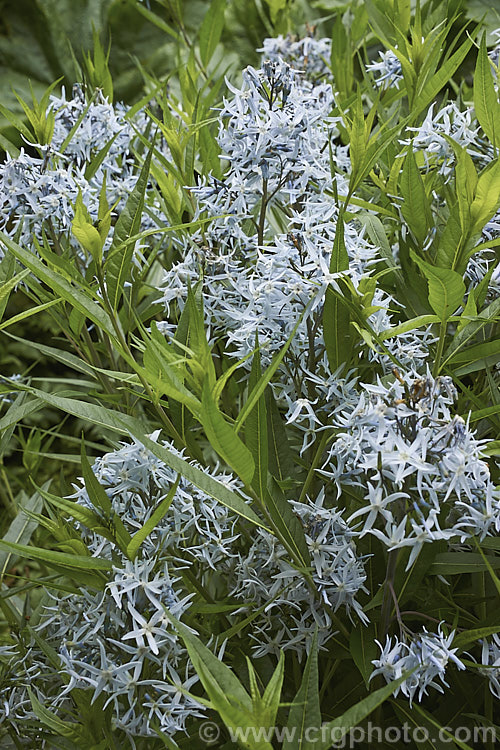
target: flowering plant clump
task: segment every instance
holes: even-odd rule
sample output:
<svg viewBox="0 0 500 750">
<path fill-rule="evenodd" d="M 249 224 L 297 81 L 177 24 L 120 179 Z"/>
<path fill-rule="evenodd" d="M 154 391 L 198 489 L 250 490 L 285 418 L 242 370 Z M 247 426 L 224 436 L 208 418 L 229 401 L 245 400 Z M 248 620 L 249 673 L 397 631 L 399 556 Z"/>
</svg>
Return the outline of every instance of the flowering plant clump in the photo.
<svg viewBox="0 0 500 750">
<path fill-rule="evenodd" d="M 13 349 L 0 383 L 0 469 L 7 520 L 0 543 L 2 638 L 0 645 L 0 735 L 15 748 L 204 748 L 204 721 L 216 721 L 220 748 L 273 749 L 279 741 L 247 730 L 286 728 L 283 750 L 333 747 L 333 737 L 311 742 L 307 728 L 348 731 L 374 713 L 381 728 L 407 720 L 441 729 L 457 747 L 469 747 L 452 732 L 456 726 L 495 728 L 496 701 L 500 700 L 500 497 L 498 457 L 500 170 L 498 31 L 488 36 L 436 3 L 353 2 L 331 17 L 292 35 L 292 10 L 267 0 L 266 21 L 274 35 L 261 38 L 260 64 L 224 70 L 224 2 L 212 0 L 195 41 L 189 37 L 178 7 L 136 1 L 139 14 L 175 40 L 182 64 L 167 82 L 145 73 L 145 96 L 133 105 L 113 101 L 108 59 L 96 33 L 85 80 L 69 91 L 54 84 L 32 106 L 21 100 L 25 122 L 4 107 L 23 144 L 1 137 L 7 154 L 0 166 L 0 331 Z"/>
</svg>

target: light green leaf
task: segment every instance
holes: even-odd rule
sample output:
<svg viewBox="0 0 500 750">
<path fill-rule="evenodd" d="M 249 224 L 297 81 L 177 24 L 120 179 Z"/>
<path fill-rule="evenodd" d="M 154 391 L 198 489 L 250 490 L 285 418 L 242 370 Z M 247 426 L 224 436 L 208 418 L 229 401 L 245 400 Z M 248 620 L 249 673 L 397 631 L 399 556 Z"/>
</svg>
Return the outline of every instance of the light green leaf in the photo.
<svg viewBox="0 0 500 750">
<path fill-rule="evenodd" d="M 200 28 L 199 34 L 200 54 L 202 62 L 206 66 L 212 57 L 219 42 L 224 26 L 224 12 L 227 4 L 227 0 L 212 0 L 209 8 L 204 18 Z"/>
<path fill-rule="evenodd" d="M 222 415 L 214 400 L 207 380 L 203 386 L 202 401 L 202 411 L 200 417 L 203 426 L 211 445 L 229 466 L 242 480 L 247 485 L 251 485 L 255 470 L 255 464 L 251 453 Z"/>
<path fill-rule="evenodd" d="M 95 261 L 99 266 L 102 260 L 102 255 L 103 241 L 98 231 L 94 226 L 88 211 L 83 202 L 81 192 L 79 192 L 76 202 L 74 216 L 72 223 L 72 232 L 82 247 Z"/>
<path fill-rule="evenodd" d="M 412 109 L 412 119 L 417 118 L 421 111 L 426 109 L 442 88 L 447 85 L 453 75 L 465 58 L 473 43 L 474 35 L 473 31 L 469 37 L 454 54 L 439 67 L 436 73 L 432 77 L 416 95 L 414 101 L 414 105 Z"/>
<path fill-rule="evenodd" d="M 112 244 L 109 251 L 105 265 L 105 274 L 108 298 L 112 307 L 116 312 L 123 292 L 124 284 L 129 276 L 135 242 L 126 242 L 140 231 L 142 214 L 144 209 L 144 197 L 149 177 L 152 153 L 151 149 L 145 160 L 137 181 L 115 225 Z"/>
<path fill-rule="evenodd" d="M 494 86 L 493 74 L 491 64 L 487 52 L 485 34 L 483 34 L 481 41 L 474 75 L 473 88 L 473 93 L 474 107 L 477 118 L 484 132 L 494 146 L 498 145 L 500 137 L 500 106 Z"/>
<path fill-rule="evenodd" d="M 178 488 L 180 479 L 180 474 L 172 485 L 167 495 L 159 504 L 155 509 L 149 518 L 139 530 L 134 535 L 128 545 L 127 552 L 129 559 L 133 560 L 136 556 L 139 549 L 142 543 L 162 520 L 168 511 Z"/>
<path fill-rule="evenodd" d="M 94 300 L 91 295 L 80 288 L 70 283 L 59 273 L 49 268 L 36 256 L 31 252 L 22 248 L 4 233 L 0 231 L 0 239 L 23 264 L 34 273 L 37 278 L 45 283 L 58 295 L 86 317 L 90 319 L 111 337 L 115 339 L 115 332 L 111 321 L 108 315 Z"/>
<path fill-rule="evenodd" d="M 411 257 L 423 272 L 428 281 L 429 293 L 429 303 L 432 308 L 441 321 L 446 321 L 462 303 L 465 292 L 465 285 L 461 276 L 456 272 L 448 268 L 442 268 L 433 266 L 422 259 L 411 250 Z"/>
<path fill-rule="evenodd" d="M 401 207 L 401 211 L 406 222 L 420 245 L 424 243 L 429 226 L 430 227 L 432 219 L 429 200 L 427 197 L 422 177 L 416 163 L 413 151 L 413 143 L 411 142 L 408 147 L 400 181 L 400 189 L 403 200 Z"/>
<path fill-rule="evenodd" d="M 112 562 L 101 558 L 71 554 L 53 550 L 39 548 L 17 543 L 0 540 L 0 549 L 10 552 L 14 552 L 27 558 L 41 560 L 49 565 L 54 564 L 54 565 L 90 571 L 94 570 L 101 571 L 106 571 L 112 569 Z"/>
</svg>

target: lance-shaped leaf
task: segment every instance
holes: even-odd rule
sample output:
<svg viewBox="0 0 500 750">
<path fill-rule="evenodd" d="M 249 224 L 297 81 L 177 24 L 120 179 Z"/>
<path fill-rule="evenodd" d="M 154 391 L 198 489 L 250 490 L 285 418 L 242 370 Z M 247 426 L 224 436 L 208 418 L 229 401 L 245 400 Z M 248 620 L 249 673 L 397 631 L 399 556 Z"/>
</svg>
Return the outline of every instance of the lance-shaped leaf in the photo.
<svg viewBox="0 0 500 750">
<path fill-rule="evenodd" d="M 253 409 L 248 415 L 245 426 L 245 442 L 252 454 L 255 465 L 255 470 L 252 485 L 260 498 L 264 498 L 267 488 L 268 466 L 268 440 L 266 406 L 265 393 L 257 401 Z M 249 391 L 253 389 L 261 376 L 260 354 L 257 341 L 248 385 Z"/>
<path fill-rule="evenodd" d="M 87 208 L 83 202 L 81 190 L 76 198 L 74 217 L 72 223 L 72 232 L 82 247 L 95 261 L 99 265 L 101 264 L 102 256 L 103 240 L 98 230 L 94 225 Z"/>
<path fill-rule="evenodd" d="M 52 565 L 62 566 L 68 568 L 74 568 L 87 571 L 106 571 L 112 569 L 112 562 L 101 558 L 71 554 L 58 551 L 34 547 L 28 545 L 0 540 L 0 549 L 16 553 L 30 559 L 35 559 L 43 561 L 48 565 Z"/>
<path fill-rule="evenodd" d="M 167 495 L 159 504 L 145 523 L 134 535 L 127 548 L 127 554 L 132 561 L 135 558 L 142 543 L 162 520 L 168 511 L 172 502 L 178 487 L 180 479 L 180 474 L 172 485 Z"/>
<path fill-rule="evenodd" d="M 104 407 L 75 399 L 60 396 L 25 386 L 24 390 L 28 391 L 44 402 L 73 415 L 90 422 L 123 435 L 131 436 L 140 442 L 162 461 L 206 493 L 255 525 L 260 526 L 270 531 L 253 511 L 249 504 L 245 502 L 243 498 L 201 469 L 193 465 L 173 452 L 169 448 L 154 442 L 145 433 L 146 429 L 139 420 L 124 414 L 114 412 Z"/>
<path fill-rule="evenodd" d="M 82 438 L 81 451 L 81 464 L 85 485 L 90 501 L 95 508 L 101 511 L 105 519 L 109 521 L 110 527 L 115 533 L 115 540 L 122 551 L 126 554 L 127 548 L 131 541 L 131 537 L 121 519 L 116 513 L 112 513 L 111 502 L 106 492 L 98 480 L 93 471 L 87 458 L 85 451 L 85 445 Z"/>
<path fill-rule="evenodd" d="M 212 447 L 228 465 L 242 480 L 247 485 L 251 485 L 255 470 L 255 464 L 251 453 L 233 429 L 225 419 L 215 403 L 207 381 L 204 383 L 202 397 L 202 409 L 200 417 L 201 422 Z"/>
<path fill-rule="evenodd" d="M 370 675 L 373 670 L 372 662 L 377 656 L 377 647 L 375 643 L 375 627 L 371 624 L 367 627 L 362 626 L 354 628 L 351 632 L 349 647 L 352 657 L 362 676 L 368 689 Z"/>
<path fill-rule="evenodd" d="M 400 188 L 403 201 L 401 207 L 401 211 L 406 222 L 413 233 L 419 244 L 423 244 L 427 234 L 428 228 L 431 224 L 432 218 L 430 208 L 430 203 L 426 193 L 422 177 L 416 163 L 415 157 L 413 151 L 413 145 L 411 142 L 407 150 L 407 154 L 405 159 L 400 181 Z"/>
<path fill-rule="evenodd" d="M 268 442 L 268 466 L 270 472 L 279 483 L 293 476 L 294 467 L 293 456 L 289 443 L 283 419 L 278 408 L 271 388 L 267 388 L 265 392 Z"/>
<path fill-rule="evenodd" d="M 115 331 L 108 315 L 99 304 L 95 302 L 90 293 L 69 283 L 63 275 L 49 268 L 32 252 L 21 247 L 2 232 L 0 232 L 0 239 L 22 263 L 33 272 L 38 279 L 46 284 L 57 294 L 85 317 L 93 321 L 97 326 L 108 334 L 111 338 L 115 338 Z"/>
<path fill-rule="evenodd" d="M 129 275 L 135 243 L 125 241 L 140 232 L 141 219 L 144 208 L 144 197 L 149 177 L 152 151 L 150 150 L 145 160 L 137 181 L 115 225 L 112 244 L 105 265 L 105 275 L 108 299 L 113 310 L 117 310 L 123 292 L 124 284 Z"/>
<path fill-rule="evenodd" d="M 316 628 L 309 653 L 302 676 L 302 681 L 290 708 L 287 724 L 288 734 L 283 743 L 282 750 L 315 750 L 318 746 L 317 738 L 309 739 L 308 727 L 315 727 L 320 728 L 322 724 L 319 693 L 318 648 L 317 628 Z"/>
<path fill-rule="evenodd" d="M 401 683 L 409 677 L 411 670 L 403 674 L 400 678 L 379 689 L 360 701 L 342 714 L 341 716 L 327 723 L 322 731 L 318 731 L 320 738 L 315 747 L 315 750 L 328 750 L 337 743 L 341 742 L 343 737 L 354 727 L 358 726 L 362 721 L 380 705 L 387 700 Z"/>
<path fill-rule="evenodd" d="M 213 55 L 221 36 L 224 25 L 224 11 L 228 0 L 212 0 L 209 8 L 202 22 L 199 33 L 200 56 L 204 65 L 207 65 Z"/>
<path fill-rule="evenodd" d="M 31 497 L 23 499 L 17 515 L 13 520 L 3 538 L 3 541 L 24 544 L 28 543 L 38 524 L 34 516 L 27 513 L 37 514 L 41 511 L 42 503 L 42 499 L 41 494 L 37 491 Z M 0 552 L 0 580 L 3 578 L 9 565 L 13 555 L 9 552 L 5 550 Z M 44 491 L 51 484 L 48 480 L 43 486 Z"/>
<path fill-rule="evenodd" d="M 477 118 L 484 132 L 494 146 L 500 144 L 500 105 L 494 85 L 492 66 L 487 53 L 485 34 L 483 34 L 480 45 L 474 76 L 473 93 L 474 107 Z"/>
<path fill-rule="evenodd" d="M 268 487 L 263 500 L 279 539 L 287 549 L 295 563 L 302 568 L 304 573 L 310 565 L 310 554 L 301 521 L 294 513 L 290 504 L 277 483 L 273 478 L 269 477 Z"/>
<path fill-rule="evenodd" d="M 349 361 L 352 349 L 353 341 L 352 329 L 350 327 L 350 315 L 348 307 L 344 304 L 341 298 L 333 294 L 329 285 L 326 292 L 323 314 L 323 333 L 327 355 L 331 371 L 334 372 L 341 365 Z M 330 274 L 337 274 L 348 269 L 349 261 L 344 239 L 344 226 L 342 212 L 338 217 L 333 249 L 330 262 Z"/>
<path fill-rule="evenodd" d="M 211 702 L 201 699 L 201 702 L 217 711 L 225 724 L 231 731 L 234 738 L 238 737 L 238 744 L 246 750 L 272 750 L 272 746 L 268 741 L 257 738 L 253 732 L 256 728 L 263 726 L 261 701 L 253 700 L 231 669 L 212 653 L 195 634 L 169 614 L 171 620 L 181 636 L 197 674 Z"/>
</svg>

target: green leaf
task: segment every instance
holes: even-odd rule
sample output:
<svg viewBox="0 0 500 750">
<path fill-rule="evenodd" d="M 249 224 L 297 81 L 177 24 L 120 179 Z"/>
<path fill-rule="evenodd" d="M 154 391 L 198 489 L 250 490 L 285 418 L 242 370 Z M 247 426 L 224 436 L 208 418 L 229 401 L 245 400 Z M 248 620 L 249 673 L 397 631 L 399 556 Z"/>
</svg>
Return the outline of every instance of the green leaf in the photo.
<svg viewBox="0 0 500 750">
<path fill-rule="evenodd" d="M 103 525 L 103 519 L 95 512 L 89 508 L 66 498 L 61 498 L 40 488 L 39 492 L 46 502 L 62 511 L 65 515 L 78 521 L 96 533 L 115 543 L 116 541 L 116 533 L 108 527 Z"/>
<path fill-rule="evenodd" d="M 154 442 L 145 434 L 146 428 L 136 419 L 125 414 L 117 413 L 100 406 L 75 399 L 55 395 L 33 388 L 24 387 L 31 393 L 46 403 L 65 412 L 123 435 L 131 436 L 136 439 L 173 470 L 185 477 L 196 486 L 218 501 L 255 525 L 268 529 L 242 498 L 223 484 L 212 477 L 205 471 L 194 466 L 165 447 Z"/>
<path fill-rule="evenodd" d="M 33 691 L 28 687 L 28 692 L 34 713 L 41 722 L 55 732 L 57 736 L 66 738 L 76 743 L 80 747 L 85 747 L 88 743 L 85 742 L 85 731 L 82 725 L 69 722 L 60 719 L 58 715 L 45 707 L 36 697 Z"/>
<path fill-rule="evenodd" d="M 276 718 L 280 704 L 280 700 L 284 677 L 285 656 L 283 650 L 280 654 L 279 662 L 265 689 L 261 699 L 259 701 L 259 705 L 262 710 L 262 714 L 266 720 L 266 726 L 271 727 L 275 726 L 276 722 Z M 247 661 L 249 669 L 249 673 L 254 677 L 253 667 L 247 656 Z"/>
<path fill-rule="evenodd" d="M 143 542 L 162 520 L 168 511 L 178 488 L 180 479 L 179 474 L 175 482 L 174 482 L 167 495 L 160 503 L 142 527 L 135 533 L 127 547 L 127 556 L 132 560 L 135 558 L 140 547 Z"/>
<path fill-rule="evenodd" d="M 455 186 L 458 200 L 460 223 L 462 231 L 466 236 L 470 230 L 470 208 L 475 197 L 478 181 L 478 176 L 473 162 L 471 157 L 465 148 L 461 148 L 450 137 L 450 142 L 452 143 L 457 154 L 457 158 Z"/>
<path fill-rule="evenodd" d="M 401 211 L 406 222 L 420 245 L 424 243 L 428 230 L 431 225 L 432 219 L 429 200 L 427 197 L 422 177 L 416 163 L 415 157 L 413 151 L 413 143 L 410 142 L 401 175 L 400 184 L 400 189 L 403 200 L 401 207 Z"/>
<path fill-rule="evenodd" d="M 499 595 L 500 595 L 500 580 L 494 571 L 493 567 L 500 567 L 500 557 L 487 557 L 482 550 L 478 541 L 476 537 L 472 538 L 479 552 L 483 562 L 496 588 Z"/>
<path fill-rule="evenodd" d="M 307 731 L 308 727 L 321 727 L 322 722 L 319 693 L 318 648 L 317 628 L 316 627 L 306 663 L 303 671 L 301 684 L 290 708 L 287 723 L 288 734 L 283 743 L 282 750 L 315 750 L 318 743 L 314 740 L 309 740 Z M 293 739 L 288 739 L 289 735 Z"/>
<path fill-rule="evenodd" d="M 11 291 L 25 278 L 29 275 L 30 271 L 25 269 L 14 276 L 13 273 L 15 266 L 15 260 L 13 256 L 9 254 L 4 256 L 0 264 L 0 321 L 3 316 Z"/>
<path fill-rule="evenodd" d="M 418 742 L 414 739 L 416 750 L 449 750 L 450 746 L 447 741 L 443 740 L 443 736 L 434 731 L 432 725 L 427 719 L 417 715 L 415 710 L 415 704 L 410 708 L 406 698 L 403 698 L 390 701 L 397 717 L 402 725 L 406 724 L 409 728 L 418 727 L 423 727 L 427 732 L 428 739 L 424 739 L 425 731 L 418 735 Z"/>
<path fill-rule="evenodd" d="M 339 717 L 331 721 L 326 724 L 326 731 L 321 732 L 321 738 L 316 745 L 315 750 L 327 750 L 335 744 L 341 742 L 343 737 L 354 727 L 359 725 L 367 716 L 390 697 L 398 686 L 409 677 L 410 672 L 405 672 L 400 678 L 377 690 L 367 697 L 363 699 L 346 711 Z"/>
<path fill-rule="evenodd" d="M 116 311 L 123 293 L 124 284 L 129 277 L 135 242 L 125 242 L 140 231 L 142 214 L 144 209 L 144 198 L 149 176 L 152 153 L 150 149 L 133 190 L 130 194 L 123 210 L 117 220 L 114 231 L 112 242 L 105 265 L 105 274 L 108 298 L 112 308 Z"/>
<path fill-rule="evenodd" d="M 298 328 L 304 317 L 308 308 L 306 307 L 299 317 L 290 335 L 282 349 L 274 355 L 271 363 L 249 395 L 235 423 L 235 431 L 238 432 L 242 425 L 269 383 L 285 356 Z"/>
<path fill-rule="evenodd" d="M 21 544 L 25 544 L 29 542 L 33 533 L 37 527 L 38 523 L 33 516 L 29 516 L 24 511 L 25 509 L 33 514 L 37 514 L 41 511 L 42 505 L 42 498 L 39 492 L 35 492 L 31 497 L 22 500 L 20 505 L 18 513 L 11 523 L 3 538 L 4 542 L 12 542 Z M 3 578 L 9 566 L 12 556 L 10 552 L 3 550 L 0 554 L 0 580 Z M 49 488 L 50 480 L 43 485 L 43 489 Z"/>
<path fill-rule="evenodd" d="M 208 381 L 203 385 L 201 421 L 210 444 L 236 474 L 241 478 L 245 485 L 251 485 L 255 470 L 255 464 L 251 453 L 238 436 L 234 429 L 228 424 L 217 406 L 210 391 Z"/>
<path fill-rule="evenodd" d="M 199 415 L 201 403 L 185 386 L 182 379 L 183 357 L 175 352 L 174 348 L 167 343 L 164 336 L 159 331 L 154 320 L 151 325 L 151 338 L 147 340 L 144 355 L 144 374 L 147 380 L 153 387 L 158 396 L 165 395 L 188 407 L 193 414 Z"/>
<path fill-rule="evenodd" d="M 199 36 L 200 54 L 202 62 L 206 66 L 212 57 L 219 41 L 224 27 L 224 11 L 228 0 L 212 0 L 209 9 L 205 15 L 199 31 Z"/>
<path fill-rule="evenodd" d="M 329 285 L 326 291 L 323 313 L 323 333 L 327 355 L 331 371 L 335 372 L 340 366 L 349 362 L 353 345 L 353 333 L 350 327 L 350 313 L 348 307 L 343 303 L 342 299 L 332 293 L 332 290 Z M 336 274 L 349 269 L 349 260 L 344 239 L 344 221 L 342 213 L 340 213 L 337 223 L 333 249 L 330 262 L 330 273 Z"/>
<path fill-rule="evenodd" d="M 493 634 L 498 634 L 500 631 L 500 624 L 497 625 L 473 629 L 463 631 L 454 636 L 452 646 L 455 648 L 463 649 L 471 643 L 474 643 L 479 640 L 487 637 Z"/>
<path fill-rule="evenodd" d="M 449 365 L 453 367 L 456 374 L 462 375 L 482 369 L 484 369 L 489 366 L 494 366 L 500 359 L 500 338 L 473 346 L 461 351 L 448 360 Z M 459 363 L 465 363 L 458 367 Z"/>
<path fill-rule="evenodd" d="M 252 485 L 260 499 L 264 499 L 267 490 L 268 468 L 268 420 L 266 410 L 265 392 L 258 400 L 247 418 L 245 426 L 245 442 L 253 457 L 255 465 L 255 470 Z M 254 355 L 248 386 L 250 392 L 255 387 L 262 375 L 260 360 L 260 353 L 258 349 L 258 341 L 256 341 L 256 351 Z"/>
<path fill-rule="evenodd" d="M 101 571 L 111 570 L 112 566 L 112 562 L 101 558 L 68 554 L 63 552 L 39 548 L 17 543 L 0 540 L 0 548 L 9 552 L 15 552 L 29 559 L 35 559 L 43 561 L 49 565 L 53 564 L 66 567 L 90 571 L 94 570 Z"/>
<path fill-rule="evenodd" d="M 488 569 L 485 559 L 479 553 L 467 552 L 445 552 L 437 555 L 429 570 L 430 575 L 453 575 L 467 573 L 483 572 Z M 497 557 L 489 556 L 486 561 L 496 569 L 500 568 L 500 556 Z"/>
<path fill-rule="evenodd" d="M 500 204 L 500 158 L 496 158 L 480 175 L 478 181 L 474 199 L 470 207 L 471 229 L 472 234 L 480 232 L 484 226 L 495 214 Z"/>
<path fill-rule="evenodd" d="M 352 630 L 349 645 L 349 649 L 353 659 L 363 678 L 367 689 L 369 686 L 369 677 L 373 670 L 372 660 L 376 659 L 378 651 L 375 641 L 375 627 L 371 624 L 367 626 L 360 626 Z"/>
<path fill-rule="evenodd" d="M 95 377 L 95 372 L 94 368 L 83 360 L 61 349 L 44 345 L 38 342 L 27 340 L 11 334 L 7 334 L 11 338 L 19 342 L 28 347 L 35 348 L 35 355 L 44 354 L 51 359 L 58 361 L 70 368 L 83 373 L 91 377 Z"/>
<path fill-rule="evenodd" d="M 498 298 L 482 311 L 476 320 L 472 321 L 459 330 L 458 329 L 449 346 L 445 352 L 443 362 L 443 366 L 465 346 L 476 337 L 479 332 L 485 325 L 490 324 L 500 315 L 500 298 Z"/>
<path fill-rule="evenodd" d="M 394 337 L 419 328 L 423 326 L 427 326 L 433 323 L 439 322 L 440 318 L 436 315 L 426 314 L 408 320 L 398 325 L 387 329 L 380 334 L 380 339 L 383 340 Z"/>
<path fill-rule="evenodd" d="M 278 482 L 283 482 L 288 478 L 293 476 L 294 470 L 293 455 L 289 444 L 285 426 L 281 415 L 278 408 L 271 387 L 265 390 L 268 443 L 269 454 L 268 461 L 269 470 Z"/>
<path fill-rule="evenodd" d="M 72 232 L 82 247 L 94 260 L 100 266 L 102 259 L 102 255 L 103 241 L 98 231 L 94 226 L 89 213 L 83 202 L 81 192 L 79 192 L 76 200 L 74 216 L 72 223 Z"/>
<path fill-rule="evenodd" d="M 115 332 L 111 320 L 105 311 L 95 302 L 91 296 L 80 288 L 70 283 L 59 273 L 49 268 L 37 257 L 31 252 L 22 248 L 4 233 L 0 231 L 0 239 L 22 263 L 35 274 L 37 278 L 45 283 L 58 295 L 86 317 L 91 320 L 111 337 L 115 339 Z"/>
<path fill-rule="evenodd" d="M 483 34 L 481 41 L 474 75 L 473 88 L 473 93 L 474 107 L 477 118 L 484 132 L 495 147 L 500 144 L 500 106 L 494 86 L 493 74 L 491 64 L 487 52 L 485 34 Z"/>
<path fill-rule="evenodd" d="M 231 703 L 244 709 L 250 714 L 252 707 L 252 700 L 245 688 L 231 669 L 212 653 L 192 631 L 168 613 L 169 618 L 180 635 L 188 652 L 191 662 L 211 700 L 219 694 L 226 696 Z"/>
<path fill-rule="evenodd" d="M 309 549 L 305 536 L 303 525 L 293 511 L 291 506 L 276 481 L 270 476 L 267 490 L 263 499 L 266 508 L 276 530 L 277 536 L 288 550 L 296 564 L 302 568 L 303 575 L 307 575 L 307 570 L 311 563 Z"/>
<path fill-rule="evenodd" d="M 462 303 L 465 292 L 465 285 L 461 276 L 456 272 L 448 268 L 442 268 L 433 266 L 422 259 L 412 251 L 410 251 L 411 257 L 423 272 L 428 281 L 429 295 L 429 304 L 441 321 L 445 322 Z"/>
<path fill-rule="evenodd" d="M 465 58 L 473 43 L 474 32 L 469 37 L 454 54 L 439 67 L 436 73 L 432 77 L 417 94 L 414 99 L 412 111 L 412 118 L 416 119 L 422 110 L 426 109 L 442 88 L 447 85 L 458 68 Z"/>
<path fill-rule="evenodd" d="M 91 504 L 98 510 L 102 511 L 103 516 L 109 524 L 110 529 L 115 532 L 115 538 L 116 542 L 122 551 L 126 554 L 128 546 L 131 542 L 131 537 L 124 525 L 120 517 L 112 511 L 111 502 L 107 494 L 95 475 L 86 456 L 85 449 L 85 444 L 82 438 L 81 449 L 81 464 L 85 485 Z"/>
</svg>

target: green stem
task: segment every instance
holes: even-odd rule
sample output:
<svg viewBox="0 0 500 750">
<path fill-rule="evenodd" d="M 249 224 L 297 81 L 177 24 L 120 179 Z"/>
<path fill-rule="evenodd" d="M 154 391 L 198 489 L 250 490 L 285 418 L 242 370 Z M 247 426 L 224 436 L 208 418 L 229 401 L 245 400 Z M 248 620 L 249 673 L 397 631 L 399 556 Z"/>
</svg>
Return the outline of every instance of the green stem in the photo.
<svg viewBox="0 0 500 750">
<path fill-rule="evenodd" d="M 268 199 L 267 186 L 268 184 L 267 179 L 263 179 L 262 198 L 259 219 L 257 229 L 257 237 L 258 245 L 262 247 L 264 240 L 265 221 L 267 206 Z"/>
<path fill-rule="evenodd" d="M 438 375 L 440 370 L 441 361 L 443 353 L 447 328 L 447 321 L 442 321 L 440 325 L 440 332 L 435 361 L 433 372 L 433 376 L 435 379 Z"/>
<path fill-rule="evenodd" d="M 325 430 L 317 448 L 301 492 L 299 499 L 300 503 L 304 502 L 307 493 L 314 478 L 314 474 L 319 464 L 329 436 L 328 432 Z"/>
</svg>

